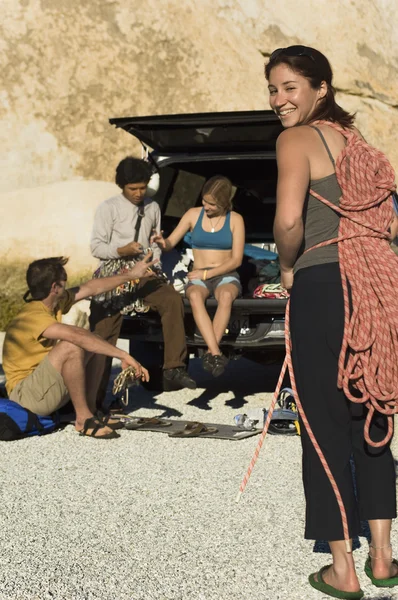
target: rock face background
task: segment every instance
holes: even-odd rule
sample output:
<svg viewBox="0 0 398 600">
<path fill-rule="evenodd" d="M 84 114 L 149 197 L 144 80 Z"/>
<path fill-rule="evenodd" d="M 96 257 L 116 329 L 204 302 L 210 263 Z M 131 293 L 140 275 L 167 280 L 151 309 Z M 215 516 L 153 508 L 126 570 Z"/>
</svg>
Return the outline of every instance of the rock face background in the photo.
<svg viewBox="0 0 398 600">
<path fill-rule="evenodd" d="M 140 156 L 140 147 L 129 134 L 108 125 L 108 117 L 188 112 L 240 110 L 269 108 L 262 66 L 271 51 L 277 47 L 300 43 L 317 47 L 327 55 L 333 65 L 340 104 L 357 114 L 357 124 L 367 139 L 386 152 L 398 170 L 398 41 L 395 0 L 353 0 L 343 3 L 338 0 L 278 0 L 145 0 L 27 0 L 1 0 L 0 47 L 0 65 L 3 85 L 0 94 L 0 215 L 3 228 L 2 258 L 27 260 L 41 256 L 65 253 L 71 256 L 70 269 L 78 270 L 93 265 L 87 245 L 95 206 L 113 192 L 114 169 L 118 161 L 129 152 Z"/>
</svg>

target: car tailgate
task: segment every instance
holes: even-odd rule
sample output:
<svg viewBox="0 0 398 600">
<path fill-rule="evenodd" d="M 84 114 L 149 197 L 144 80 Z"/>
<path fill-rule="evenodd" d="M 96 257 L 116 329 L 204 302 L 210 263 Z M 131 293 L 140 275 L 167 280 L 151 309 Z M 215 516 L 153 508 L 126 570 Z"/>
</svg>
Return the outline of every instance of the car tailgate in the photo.
<svg viewBox="0 0 398 600">
<path fill-rule="evenodd" d="M 242 312 L 242 313 L 271 315 L 278 314 L 284 314 L 286 307 L 287 299 L 263 299 L 241 298 L 234 301 L 232 308 L 232 313 L 237 313 Z M 206 307 L 212 309 L 217 309 L 217 300 L 213 298 L 206 300 Z M 192 312 L 191 306 L 188 299 L 183 299 L 185 310 L 187 313 Z"/>
</svg>

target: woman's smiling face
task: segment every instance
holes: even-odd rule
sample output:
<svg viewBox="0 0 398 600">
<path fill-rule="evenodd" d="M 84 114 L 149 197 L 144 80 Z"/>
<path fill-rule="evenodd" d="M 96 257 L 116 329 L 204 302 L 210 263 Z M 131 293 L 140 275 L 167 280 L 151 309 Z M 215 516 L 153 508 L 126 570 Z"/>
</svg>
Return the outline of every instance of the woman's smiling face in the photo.
<svg viewBox="0 0 398 600">
<path fill-rule="evenodd" d="M 312 88 L 308 79 L 293 70 L 286 64 L 282 63 L 271 69 L 268 85 L 270 106 L 281 120 L 282 125 L 286 128 L 309 123 L 319 100 L 325 96 L 327 91 L 326 84 L 322 82 L 321 87 L 317 89 Z"/>
</svg>

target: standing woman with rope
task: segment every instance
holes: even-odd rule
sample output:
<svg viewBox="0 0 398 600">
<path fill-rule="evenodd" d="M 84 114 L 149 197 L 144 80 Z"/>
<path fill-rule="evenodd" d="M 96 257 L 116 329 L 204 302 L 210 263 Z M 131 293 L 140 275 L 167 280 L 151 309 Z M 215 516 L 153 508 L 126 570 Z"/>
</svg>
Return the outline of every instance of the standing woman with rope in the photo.
<svg viewBox="0 0 398 600">
<path fill-rule="evenodd" d="M 391 230 L 396 229 L 390 194 L 395 190 L 393 169 L 384 155 L 367 144 L 353 125 L 354 117 L 336 104 L 332 84 L 332 70 L 326 57 L 317 50 L 302 45 L 274 50 L 265 69 L 271 106 L 285 127 L 277 142 L 278 184 L 274 234 L 280 258 L 282 285 L 290 291 L 290 341 L 287 356 L 290 374 L 300 410 L 303 454 L 303 479 L 306 502 L 306 539 L 328 539 L 334 563 L 309 577 L 310 584 L 323 593 L 337 598 L 362 598 L 352 553 L 352 537 L 360 534 L 360 520 L 369 520 L 371 539 L 365 572 L 377 587 L 398 586 L 398 563 L 393 560 L 390 539 L 391 523 L 396 514 L 395 469 L 390 447 L 393 414 L 396 410 L 398 398 L 398 308 L 394 287 L 398 274 L 398 258 L 390 248 Z M 352 475 L 351 458 L 355 465 L 355 486 Z"/>
</svg>

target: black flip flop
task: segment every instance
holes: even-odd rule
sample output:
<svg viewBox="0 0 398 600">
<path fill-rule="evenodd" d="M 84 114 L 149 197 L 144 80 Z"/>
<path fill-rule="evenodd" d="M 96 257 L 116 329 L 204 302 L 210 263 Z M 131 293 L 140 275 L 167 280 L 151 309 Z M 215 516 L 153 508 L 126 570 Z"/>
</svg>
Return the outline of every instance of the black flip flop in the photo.
<svg viewBox="0 0 398 600">
<path fill-rule="evenodd" d="M 105 425 L 95 417 L 91 417 L 85 420 L 83 428 L 79 431 L 79 435 L 96 439 L 114 439 L 120 437 L 120 436 L 116 431 L 112 431 L 109 433 L 102 435 L 96 435 L 98 431 L 105 427 Z M 87 433 L 89 429 L 93 429 L 91 433 Z"/>
<path fill-rule="evenodd" d="M 119 418 L 114 415 L 110 414 L 105 414 L 100 411 L 96 411 L 98 412 L 94 416 L 104 425 L 108 427 L 113 430 L 121 429 L 124 428 L 124 424 Z M 115 422 L 110 424 L 109 420 L 115 420 Z"/>
</svg>

